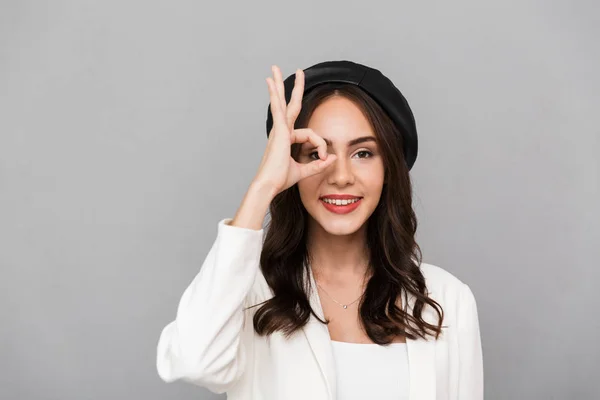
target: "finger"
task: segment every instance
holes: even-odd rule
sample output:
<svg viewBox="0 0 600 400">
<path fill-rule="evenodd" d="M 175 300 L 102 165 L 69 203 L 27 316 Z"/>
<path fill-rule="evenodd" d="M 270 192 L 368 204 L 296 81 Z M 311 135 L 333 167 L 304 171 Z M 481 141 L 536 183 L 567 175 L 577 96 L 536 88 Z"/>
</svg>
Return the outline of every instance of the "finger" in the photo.
<svg viewBox="0 0 600 400">
<path fill-rule="evenodd" d="M 300 128 L 292 131 L 291 138 L 291 143 L 304 143 L 308 142 L 312 144 L 317 148 L 319 156 L 321 160 L 325 160 L 327 157 L 327 145 L 324 139 L 317 134 L 312 129 L 308 128 Z"/>
<path fill-rule="evenodd" d="M 278 123 L 285 122 L 285 117 L 284 112 L 281 108 L 281 106 L 275 84 L 272 78 L 268 77 L 266 79 L 270 96 L 270 103 L 271 111 L 273 118 L 273 125 Z"/>
<path fill-rule="evenodd" d="M 281 71 L 277 65 L 273 65 L 272 70 L 274 74 L 274 79 L 278 93 L 281 104 L 282 109 L 285 113 L 286 107 L 285 90 Z"/>
<path fill-rule="evenodd" d="M 299 164 L 299 180 L 303 179 L 322 172 L 334 162 L 337 158 L 337 156 L 333 154 L 328 154 L 326 160 L 316 160 L 311 162 L 307 164 Z"/>
<path fill-rule="evenodd" d="M 293 90 L 291 96 L 290 103 L 287 105 L 286 110 L 287 123 L 290 130 L 291 131 L 298 116 L 301 110 L 302 99 L 304 91 L 304 86 L 305 86 L 303 70 L 299 69 L 296 72 L 296 76 Z"/>
</svg>

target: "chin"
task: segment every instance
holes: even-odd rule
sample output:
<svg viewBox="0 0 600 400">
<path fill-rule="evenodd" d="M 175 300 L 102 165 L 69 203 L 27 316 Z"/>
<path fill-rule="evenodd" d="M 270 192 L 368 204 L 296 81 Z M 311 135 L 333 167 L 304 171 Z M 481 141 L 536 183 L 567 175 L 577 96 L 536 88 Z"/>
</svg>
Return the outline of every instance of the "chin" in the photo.
<svg viewBox="0 0 600 400">
<path fill-rule="evenodd" d="M 351 235 L 360 230 L 362 226 L 366 223 L 368 218 L 362 214 L 352 215 L 348 214 L 344 215 L 335 215 L 325 210 L 317 215 L 311 215 L 315 221 L 323 230 L 329 234 L 339 236 Z"/>
</svg>

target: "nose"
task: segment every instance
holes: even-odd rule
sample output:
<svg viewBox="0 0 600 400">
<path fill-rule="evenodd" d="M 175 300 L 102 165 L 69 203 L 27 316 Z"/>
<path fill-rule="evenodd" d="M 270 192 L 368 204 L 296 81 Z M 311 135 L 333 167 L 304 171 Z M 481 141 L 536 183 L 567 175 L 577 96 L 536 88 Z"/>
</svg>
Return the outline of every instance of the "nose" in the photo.
<svg viewBox="0 0 600 400">
<path fill-rule="evenodd" d="M 337 158 L 330 167 L 330 171 L 328 177 L 328 182 L 330 185 L 345 186 L 354 183 L 354 177 L 350 161 L 346 157 L 342 157 L 338 156 Z"/>
</svg>

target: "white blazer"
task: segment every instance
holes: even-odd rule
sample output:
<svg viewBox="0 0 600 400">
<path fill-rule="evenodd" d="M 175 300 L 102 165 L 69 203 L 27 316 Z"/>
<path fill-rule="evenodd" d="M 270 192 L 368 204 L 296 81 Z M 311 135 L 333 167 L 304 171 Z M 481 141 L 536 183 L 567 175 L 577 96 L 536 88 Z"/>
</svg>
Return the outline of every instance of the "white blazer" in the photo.
<svg viewBox="0 0 600 400">
<path fill-rule="evenodd" d="M 245 309 L 274 296 L 259 269 L 259 263 L 263 240 L 263 230 L 254 230 L 227 225 L 232 219 L 226 218 L 219 221 L 217 237 L 203 263 L 202 267 L 180 299 L 175 320 L 164 326 L 157 345 L 157 368 L 159 376 L 166 382 L 182 380 L 204 387 L 215 393 L 226 393 L 230 400 L 336 400 L 336 376 L 330 335 L 327 327 L 312 316 L 307 324 L 288 339 L 278 332 L 266 337 L 258 336 L 253 329 L 252 317 L 257 307 Z M 438 340 L 430 339 L 407 340 L 409 363 L 409 391 L 411 400 L 483 400 L 483 372 L 482 351 L 476 303 L 470 288 L 448 272 L 433 265 L 422 263 L 421 268 L 426 279 L 430 296 L 441 304 L 445 315 L 443 332 Z M 310 292 L 311 306 L 320 317 L 324 318 L 317 290 Z M 436 323 L 435 312 L 429 307 L 425 307 L 422 317 L 432 323 Z M 415 300 L 411 295 L 407 305 L 411 311 Z M 308 277 L 315 286 L 312 272 Z"/>
</svg>

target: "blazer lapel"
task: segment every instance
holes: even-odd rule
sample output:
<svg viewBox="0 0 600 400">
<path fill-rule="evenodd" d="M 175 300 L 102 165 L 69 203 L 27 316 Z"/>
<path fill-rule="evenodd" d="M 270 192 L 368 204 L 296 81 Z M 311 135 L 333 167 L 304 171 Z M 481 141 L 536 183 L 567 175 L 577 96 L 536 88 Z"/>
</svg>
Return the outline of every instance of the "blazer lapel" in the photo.
<svg viewBox="0 0 600 400">
<path fill-rule="evenodd" d="M 436 376 L 435 341 L 433 338 L 426 340 L 418 338 L 414 340 L 406 338 L 409 367 L 409 400 L 436 400 Z M 415 299 L 414 295 L 409 295 L 408 304 L 409 313 L 412 313 Z M 423 311 L 423 318 L 429 321 L 431 311 L 429 307 L 425 307 Z"/>
<path fill-rule="evenodd" d="M 327 326 L 319 321 L 312 315 L 303 329 L 304 333 L 309 343 L 313 353 L 318 363 L 329 394 L 329 399 L 336 399 L 336 384 L 335 369 L 331 339 Z M 312 308 L 319 317 L 324 320 L 324 315 L 321 304 L 316 287 L 315 281 L 310 268 L 308 268 L 309 272 L 310 288 L 309 300 Z"/>
<path fill-rule="evenodd" d="M 406 338 L 409 368 L 409 400 L 436 400 L 436 375 L 435 342 L 433 338 L 427 340 L 421 339 L 413 340 Z M 318 321 L 313 315 L 302 329 L 308 341 L 319 366 L 329 393 L 329 399 L 335 399 L 337 391 L 336 384 L 335 367 L 330 335 L 327 326 Z M 309 268 L 308 278 L 310 282 L 309 300 L 312 308 L 320 318 L 324 320 L 324 315 L 311 269 Z M 425 307 L 423 311 L 423 319 L 431 321 L 433 315 L 430 307 Z M 408 299 L 408 312 L 412 313 L 415 297 L 409 294 Z"/>
</svg>

